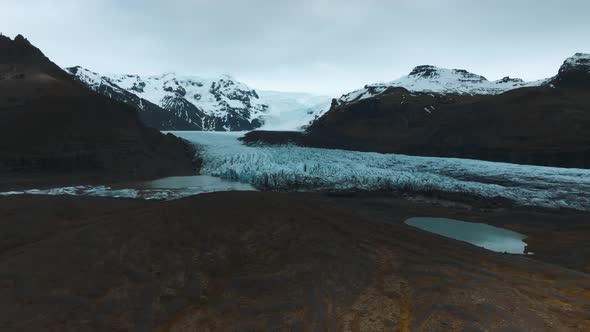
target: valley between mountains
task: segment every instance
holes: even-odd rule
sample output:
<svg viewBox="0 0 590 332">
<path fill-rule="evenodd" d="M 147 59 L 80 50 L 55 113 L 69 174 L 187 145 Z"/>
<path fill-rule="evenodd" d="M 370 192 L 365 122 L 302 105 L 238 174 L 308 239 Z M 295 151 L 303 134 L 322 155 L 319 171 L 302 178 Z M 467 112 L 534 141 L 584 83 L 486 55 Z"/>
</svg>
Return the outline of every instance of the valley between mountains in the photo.
<svg viewBox="0 0 590 332">
<path fill-rule="evenodd" d="M 317 147 L 429 156 L 454 157 L 548 166 L 590 168 L 590 137 L 586 129 L 590 124 L 588 89 L 590 78 L 590 55 L 579 53 L 567 59 L 553 77 L 530 82 L 508 76 L 494 81 L 462 69 L 447 69 L 429 65 L 416 66 L 408 75 L 391 82 L 368 84 L 362 88 L 333 99 L 306 94 L 258 91 L 226 75 L 215 79 L 207 79 L 170 74 L 144 77 L 136 75 L 102 75 L 80 67 L 72 67 L 66 69 L 75 79 L 98 93 L 134 106 L 145 125 L 162 130 L 237 131 L 265 130 L 298 131 L 302 133 L 279 133 L 253 132 L 246 137 L 246 142 L 291 143 Z"/>
<path fill-rule="evenodd" d="M 260 142 L 279 144 L 290 142 L 304 146 L 427 156 L 453 157 L 535 165 L 582 168 L 590 167 L 590 102 L 590 54 L 578 53 L 564 61 L 554 77 L 535 82 L 526 83 L 521 80 L 507 78 L 492 82 L 462 70 L 443 70 L 428 66 L 417 67 L 409 76 L 386 84 L 369 85 L 362 89 L 333 100 L 330 110 L 315 121 L 302 133 L 251 132 L 244 140 L 251 143 Z"/>
</svg>

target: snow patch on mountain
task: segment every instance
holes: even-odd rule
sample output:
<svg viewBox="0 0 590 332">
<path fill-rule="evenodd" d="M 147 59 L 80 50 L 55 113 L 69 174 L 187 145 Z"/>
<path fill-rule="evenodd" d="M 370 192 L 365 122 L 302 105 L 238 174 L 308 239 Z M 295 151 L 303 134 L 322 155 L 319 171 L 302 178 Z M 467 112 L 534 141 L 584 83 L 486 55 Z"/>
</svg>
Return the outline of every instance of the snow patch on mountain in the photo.
<svg viewBox="0 0 590 332">
<path fill-rule="evenodd" d="M 523 87 L 538 86 L 547 81 L 544 80 L 529 82 L 525 82 L 521 79 L 506 77 L 502 79 L 494 81 L 488 81 L 485 77 L 471 73 L 462 69 L 446 69 L 427 65 L 415 67 L 410 74 L 399 79 L 386 83 L 378 83 L 367 85 L 363 88 L 344 95 L 339 100 L 340 104 L 365 99 L 382 93 L 389 88 L 396 87 L 401 87 L 413 92 L 426 92 L 446 94 L 459 94 L 484 95 L 499 94 L 514 89 Z"/>
</svg>

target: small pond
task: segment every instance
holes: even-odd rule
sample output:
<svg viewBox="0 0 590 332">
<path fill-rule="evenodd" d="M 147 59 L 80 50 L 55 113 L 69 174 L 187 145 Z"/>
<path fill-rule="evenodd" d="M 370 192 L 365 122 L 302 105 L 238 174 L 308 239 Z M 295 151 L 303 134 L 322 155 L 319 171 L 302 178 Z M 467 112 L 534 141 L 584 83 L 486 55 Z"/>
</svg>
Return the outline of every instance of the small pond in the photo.
<svg viewBox="0 0 590 332">
<path fill-rule="evenodd" d="M 480 223 L 473 223 L 450 219 L 442 218 L 414 217 L 407 220 L 405 224 L 430 232 L 434 233 L 457 240 L 467 242 L 486 249 L 498 252 L 516 254 L 524 254 L 526 245 L 523 241 L 526 237 L 525 235 L 509 230 Z"/>
</svg>

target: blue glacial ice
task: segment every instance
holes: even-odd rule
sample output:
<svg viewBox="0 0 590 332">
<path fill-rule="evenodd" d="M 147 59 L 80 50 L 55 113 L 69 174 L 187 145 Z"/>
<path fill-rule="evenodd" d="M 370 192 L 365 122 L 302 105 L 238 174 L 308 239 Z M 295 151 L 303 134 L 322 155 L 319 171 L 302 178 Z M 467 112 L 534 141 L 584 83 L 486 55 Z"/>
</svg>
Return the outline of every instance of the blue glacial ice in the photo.
<svg viewBox="0 0 590 332">
<path fill-rule="evenodd" d="M 534 166 L 451 158 L 418 157 L 412 156 L 299 147 L 290 145 L 280 146 L 245 146 L 238 139 L 244 133 L 192 132 L 171 132 L 197 145 L 203 161 L 202 174 L 248 183 L 262 190 L 346 190 L 350 189 L 373 190 L 405 189 L 420 190 L 436 190 L 476 194 L 486 197 L 504 197 L 524 205 L 551 207 L 565 207 L 586 210 L 590 209 L 590 170 Z"/>
</svg>

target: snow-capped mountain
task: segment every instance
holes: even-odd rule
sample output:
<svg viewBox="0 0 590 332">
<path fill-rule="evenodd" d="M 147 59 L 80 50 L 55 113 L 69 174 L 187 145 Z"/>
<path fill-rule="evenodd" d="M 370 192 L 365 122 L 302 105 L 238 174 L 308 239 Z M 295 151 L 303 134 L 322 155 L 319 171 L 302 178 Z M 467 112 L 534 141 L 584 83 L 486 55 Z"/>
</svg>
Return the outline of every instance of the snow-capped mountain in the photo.
<svg viewBox="0 0 590 332">
<path fill-rule="evenodd" d="M 564 63 L 560 69 L 560 73 L 575 71 L 580 71 L 590 73 L 590 54 L 582 53 L 576 53 L 575 55 L 567 59 L 566 59 Z"/>
<path fill-rule="evenodd" d="M 74 76 L 77 80 L 85 85 L 92 90 L 115 100 L 123 102 L 132 106 L 137 110 L 141 120 L 147 126 L 164 130 L 203 130 L 201 126 L 196 122 L 190 122 L 186 120 L 192 117 L 179 117 L 157 105 L 134 94 L 116 85 L 110 78 L 102 76 L 96 73 L 80 67 L 66 68 L 66 72 Z M 203 112 L 199 111 L 193 114 L 201 118 L 207 117 Z"/>
<path fill-rule="evenodd" d="M 567 85 L 565 86 L 580 85 L 586 87 L 590 86 L 590 54 L 582 53 L 576 53 L 575 55 L 565 60 L 558 73 L 551 81 L 552 84 L 557 85 Z"/>
<path fill-rule="evenodd" d="M 429 67 L 419 67 L 408 76 L 388 84 L 369 86 L 362 91 L 347 95 L 339 102 L 335 100 L 330 110 L 314 122 L 306 131 L 304 135 L 257 133 L 247 135 L 244 140 L 249 144 L 264 142 L 275 144 L 290 142 L 310 147 L 316 147 L 387 153 L 479 159 L 512 163 L 561 167 L 590 168 L 590 68 L 590 54 L 578 53 L 566 59 L 553 77 L 536 82 L 528 83 L 508 79 L 491 82 L 482 77 L 463 71 L 441 69 Z M 496 89 L 482 89 L 491 86 L 500 87 Z"/>
<path fill-rule="evenodd" d="M 410 74 L 399 79 L 386 83 L 378 83 L 367 85 L 363 88 L 344 95 L 339 99 L 339 103 L 345 103 L 365 99 L 382 93 L 389 88 L 394 87 L 402 87 L 412 92 L 428 92 L 446 94 L 460 94 L 483 95 L 498 94 L 510 90 L 523 87 L 539 86 L 548 80 L 544 80 L 529 82 L 525 82 L 521 79 L 508 77 L 495 81 L 488 81 L 485 77 L 471 73 L 462 69 L 447 69 L 426 65 L 414 67 Z"/>
<path fill-rule="evenodd" d="M 65 69 L 89 88 L 118 100 L 131 104 L 139 110 L 140 117 L 148 104 L 151 109 L 153 104 L 159 107 L 158 115 L 167 115 L 156 127 L 163 130 L 203 130 L 232 131 L 251 130 L 262 126 L 261 118 L 269 107 L 262 101 L 255 90 L 227 76 L 211 79 L 175 75 L 171 73 L 155 76 L 123 75 L 101 75 L 80 67 L 72 67 Z M 165 110 L 167 114 L 160 111 Z"/>
<path fill-rule="evenodd" d="M 91 89 L 109 97 L 129 104 L 136 108 L 142 120 L 146 125 L 163 130 L 245 131 L 262 127 L 267 130 L 300 130 L 329 109 L 331 98 L 327 96 L 320 96 L 304 93 L 269 91 L 257 91 L 228 76 L 223 76 L 213 79 L 207 79 L 167 74 L 156 76 L 122 75 L 102 75 L 78 66 L 64 69 L 79 81 Z"/>
<path fill-rule="evenodd" d="M 188 122 L 197 121 L 204 130 L 250 130 L 261 126 L 260 118 L 269 106 L 263 104 L 255 90 L 229 76 L 222 76 L 218 78 L 208 79 L 170 74 L 165 74 L 158 76 L 118 75 L 112 76 L 113 82 L 125 89 L 174 113 L 179 117 L 186 117 L 189 110 L 195 108 L 193 112 L 202 111 L 207 117 L 194 119 L 186 118 Z"/>
<path fill-rule="evenodd" d="M 308 126 L 311 122 L 319 117 L 329 110 L 332 98 L 328 96 L 317 95 L 306 93 L 288 92 L 266 91 L 262 90 L 259 94 L 263 101 L 269 106 L 268 111 L 263 117 L 264 124 L 261 129 L 268 130 L 283 130 L 287 131 L 294 130 L 301 130 Z"/>
</svg>

